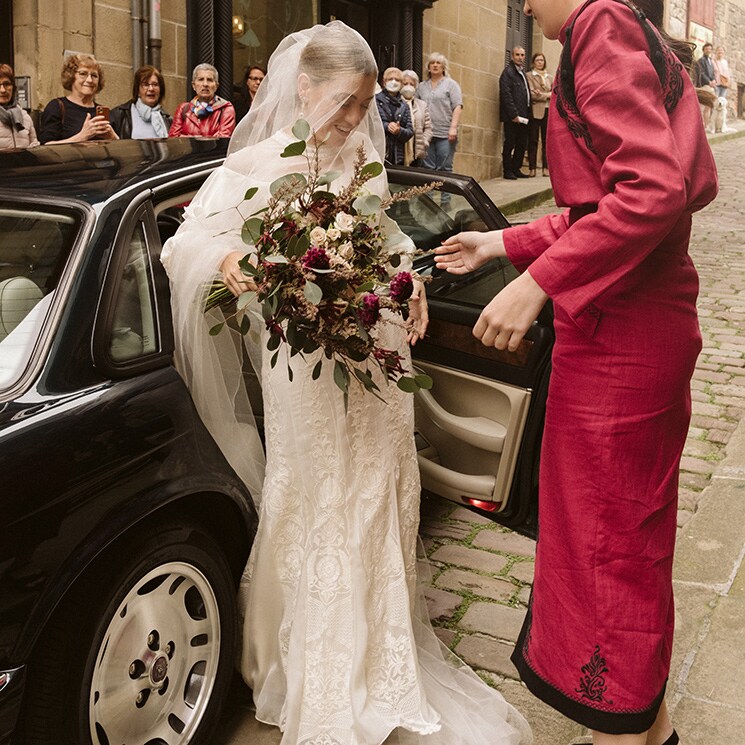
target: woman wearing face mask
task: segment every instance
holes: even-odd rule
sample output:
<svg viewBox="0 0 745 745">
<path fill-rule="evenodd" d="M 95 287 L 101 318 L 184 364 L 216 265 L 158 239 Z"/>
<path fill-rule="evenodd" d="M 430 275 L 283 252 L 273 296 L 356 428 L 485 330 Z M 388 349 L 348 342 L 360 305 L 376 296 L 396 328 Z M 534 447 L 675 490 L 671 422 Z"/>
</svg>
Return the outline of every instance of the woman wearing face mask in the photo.
<svg viewBox="0 0 745 745">
<path fill-rule="evenodd" d="M 39 145 L 34 126 L 30 116 L 15 102 L 15 80 L 13 68 L 6 64 L 0 64 L 0 150 L 33 147 Z"/>
<path fill-rule="evenodd" d="M 338 21 L 290 34 L 271 56 L 262 92 L 233 136 L 225 163 L 215 170 L 188 207 L 185 221 L 161 253 L 171 283 L 177 369 L 184 376 L 198 411 L 222 451 L 260 504 L 258 528 L 238 598 L 244 616 L 241 673 L 252 691 L 258 720 L 282 728 L 282 745 L 379 745 L 384 742 L 412 745 L 528 745 L 532 740 L 525 720 L 438 640 L 426 618 L 426 605 L 416 589 L 419 486 L 412 397 L 375 375 L 382 400 L 350 385 L 347 409 L 328 365 L 312 374 L 322 351 L 285 357 L 274 367 L 264 347 L 269 332 L 260 337 L 208 333 L 215 320 L 202 313 L 207 289 L 217 274 L 238 296 L 246 290 L 246 278 L 237 265 L 249 249 L 241 240 L 242 215 L 269 205 L 275 180 L 293 173 L 308 173 L 307 153 L 331 179 L 327 189 L 337 194 L 349 185 L 362 146 L 368 163 L 381 162 L 386 138 L 373 98 L 378 70 L 370 47 L 356 32 Z M 380 343 L 409 357 L 408 347 L 427 327 L 423 284 L 417 281 L 408 330 L 399 316 L 379 327 Z M 265 467 L 259 434 L 251 423 L 242 367 L 244 358 L 250 358 L 261 381 L 266 442 Z M 382 210 L 375 216 L 403 267 L 410 268 L 415 246 Z M 310 124 L 303 155 L 280 156 L 295 139 L 292 125 L 301 115 Z M 369 193 L 385 198 L 389 194 L 385 170 L 364 184 Z M 249 186 L 257 189 L 248 203 L 242 201 Z M 258 317 L 252 328 L 266 327 Z M 358 240 L 349 234 L 353 252 Z"/>
<path fill-rule="evenodd" d="M 432 123 L 427 104 L 416 96 L 416 89 L 419 83 L 419 78 L 416 72 L 412 70 L 404 70 L 402 74 L 403 86 L 401 90 L 401 95 L 407 102 L 410 108 L 414 131 L 414 137 L 405 144 L 404 164 L 420 167 L 424 166 L 424 161 L 432 136 Z"/>
<path fill-rule="evenodd" d="M 404 158 L 405 144 L 413 138 L 414 133 L 410 109 L 406 101 L 401 97 L 402 79 L 401 69 L 394 67 L 388 67 L 383 74 L 383 89 L 375 96 L 377 105 L 386 135 L 386 162 L 396 165 L 404 165 Z"/>
</svg>

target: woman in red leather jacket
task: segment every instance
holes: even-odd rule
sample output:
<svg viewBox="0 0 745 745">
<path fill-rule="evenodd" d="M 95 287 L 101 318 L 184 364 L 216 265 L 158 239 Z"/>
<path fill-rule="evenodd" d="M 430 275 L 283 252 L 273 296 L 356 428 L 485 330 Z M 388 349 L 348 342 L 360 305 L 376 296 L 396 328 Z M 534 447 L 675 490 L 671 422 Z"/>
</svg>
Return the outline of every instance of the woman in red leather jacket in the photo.
<svg viewBox="0 0 745 745">
<path fill-rule="evenodd" d="M 169 132 L 169 137 L 188 136 L 215 137 L 230 137 L 235 127 L 236 119 L 233 104 L 215 94 L 219 83 L 218 71 L 211 64 L 203 63 L 195 66 L 192 77 L 192 85 L 196 95 L 192 100 L 182 103 L 176 111 Z"/>
</svg>

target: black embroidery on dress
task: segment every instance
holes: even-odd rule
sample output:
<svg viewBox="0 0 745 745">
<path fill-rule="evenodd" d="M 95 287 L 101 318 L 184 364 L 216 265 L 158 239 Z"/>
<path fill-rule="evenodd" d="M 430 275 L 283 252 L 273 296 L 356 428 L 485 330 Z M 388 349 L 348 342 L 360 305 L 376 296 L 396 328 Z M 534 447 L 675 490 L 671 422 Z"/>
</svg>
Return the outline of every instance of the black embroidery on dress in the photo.
<svg viewBox="0 0 745 745">
<path fill-rule="evenodd" d="M 668 114 L 672 113 L 683 95 L 684 85 L 684 72 L 682 64 L 673 51 L 665 42 L 642 11 L 627 0 L 617 0 L 631 9 L 641 26 L 649 46 L 649 55 L 659 79 L 663 94 L 663 104 Z M 559 66 L 557 70 L 553 92 L 555 97 L 557 112 L 565 121 L 570 132 L 576 139 L 582 139 L 589 150 L 595 152 L 588 126 L 582 119 L 576 100 L 574 68 L 571 56 L 571 42 L 574 24 L 581 13 L 594 0 L 588 0 L 577 15 L 567 30 Z"/>
<path fill-rule="evenodd" d="M 600 646 L 596 645 L 594 652 L 589 662 L 580 668 L 583 674 L 580 680 L 579 687 L 574 690 L 582 695 L 582 697 L 598 703 L 604 703 L 612 706 L 614 702 L 604 699 L 604 696 L 607 690 L 605 675 L 609 670 L 606 665 L 606 659 L 600 655 Z"/>
</svg>

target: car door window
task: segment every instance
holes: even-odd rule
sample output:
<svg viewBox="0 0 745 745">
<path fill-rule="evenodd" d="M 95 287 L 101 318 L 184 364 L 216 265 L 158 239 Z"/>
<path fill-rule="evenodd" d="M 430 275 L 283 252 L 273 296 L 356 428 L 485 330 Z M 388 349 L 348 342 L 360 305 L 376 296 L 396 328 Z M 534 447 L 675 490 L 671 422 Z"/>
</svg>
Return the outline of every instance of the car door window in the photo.
<svg viewBox="0 0 745 745">
<path fill-rule="evenodd" d="M 118 289 L 114 305 L 108 349 L 110 358 L 115 363 L 125 362 L 154 353 L 158 350 L 158 341 L 152 271 L 148 249 L 145 229 L 142 222 L 138 222 L 131 235 L 127 248 L 127 254 L 119 280 Z"/>
</svg>

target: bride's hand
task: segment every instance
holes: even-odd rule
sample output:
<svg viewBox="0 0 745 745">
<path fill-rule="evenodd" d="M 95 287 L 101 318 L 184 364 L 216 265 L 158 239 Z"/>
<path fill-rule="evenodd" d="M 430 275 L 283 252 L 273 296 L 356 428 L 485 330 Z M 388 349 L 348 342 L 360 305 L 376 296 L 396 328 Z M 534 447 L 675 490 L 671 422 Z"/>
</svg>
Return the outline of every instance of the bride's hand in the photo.
<svg viewBox="0 0 745 745">
<path fill-rule="evenodd" d="M 244 257 L 246 253 L 239 251 L 234 251 L 227 255 L 220 266 L 220 270 L 223 276 L 223 282 L 236 297 L 249 290 L 257 290 L 256 285 L 251 278 L 246 275 L 240 268 L 239 263 Z"/>
<path fill-rule="evenodd" d="M 466 231 L 450 237 L 434 250 L 436 267 L 447 271 L 453 274 L 465 274 L 473 271 L 481 266 L 491 259 L 505 256 L 505 252 L 501 230 L 487 232 L 473 231 Z"/>
<path fill-rule="evenodd" d="M 413 347 L 418 340 L 424 337 L 428 326 L 428 307 L 424 285 L 419 279 L 414 278 L 412 294 L 408 302 L 409 314 L 407 322 L 407 327 L 408 331 L 407 340 Z"/>
</svg>

